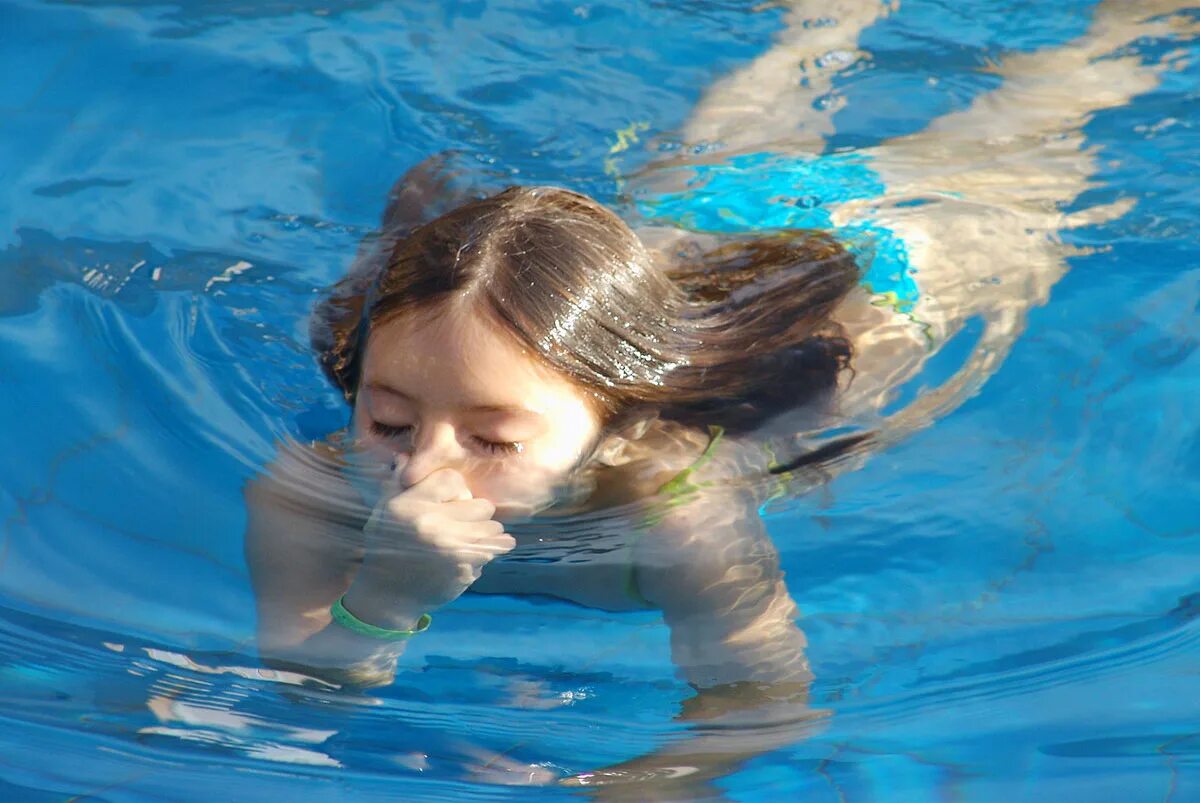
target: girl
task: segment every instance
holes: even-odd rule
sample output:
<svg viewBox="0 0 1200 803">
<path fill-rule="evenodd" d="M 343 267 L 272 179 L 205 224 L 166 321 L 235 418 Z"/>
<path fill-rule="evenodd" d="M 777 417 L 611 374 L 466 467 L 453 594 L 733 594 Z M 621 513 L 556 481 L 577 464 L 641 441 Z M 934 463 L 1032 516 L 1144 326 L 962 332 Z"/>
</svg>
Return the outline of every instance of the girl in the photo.
<svg viewBox="0 0 1200 803">
<path fill-rule="evenodd" d="M 322 365 L 352 407 L 350 428 L 324 445 L 285 448 L 271 471 L 249 485 L 247 551 L 257 595 L 263 657 L 363 683 L 388 682 L 406 642 L 431 625 L 439 609 L 464 593 L 545 594 L 607 610 L 659 609 L 670 630 L 673 659 L 697 693 L 685 717 L 726 721 L 762 703 L 802 721 L 809 673 L 794 605 L 757 511 L 775 486 L 739 478 L 773 478 L 884 443 L 954 406 L 1000 363 L 1031 305 L 1041 303 L 1066 266 L 1053 232 L 1103 213 L 1068 220 L 1058 210 L 1087 188 L 1094 166 L 1078 131 L 1090 113 L 1154 87 L 1158 75 L 1126 56 L 1096 61 L 1139 37 L 1169 33 L 1176 3 L 1101 3 L 1088 34 L 1058 51 L 1006 60 L 1000 88 L 921 133 L 876 149 L 860 161 L 762 159 L 761 154 L 729 153 L 707 164 L 659 165 L 632 190 L 649 225 L 638 236 L 615 215 L 582 195 L 549 187 L 513 188 L 479 199 L 451 188 L 457 174 L 440 160 L 426 163 L 396 186 L 379 236 L 365 245 L 350 273 L 318 308 L 312 332 Z M 799 3 L 777 49 L 714 87 L 685 131 L 739 148 L 748 131 L 776 152 L 804 153 L 829 129 L 827 116 L 786 76 L 828 48 L 854 46 L 858 31 L 886 8 L 879 3 L 820 3 L 845 24 L 810 33 L 811 4 Z M 789 176 L 837 207 L 827 223 L 858 229 L 895 268 L 888 288 L 871 272 L 864 287 L 853 255 L 789 206 L 763 205 L 753 214 L 773 232 L 742 239 L 680 232 L 670 189 L 681 176 L 717 195 L 728 169 L 763 171 L 764 183 Z M 686 765 L 692 781 L 719 775 L 742 758 L 797 737 L 794 730 L 697 730 L 695 739 L 609 771 L 609 777 Z M 984 322 L 979 343 L 960 373 L 898 413 L 881 415 L 892 393 L 971 317 Z M 796 435 L 836 425 L 863 431 L 832 443 Z M 821 91 L 830 71 L 821 67 L 802 91 Z M 1047 139 L 1034 162 L 1020 143 Z M 921 267 L 917 293 L 910 266 Z"/>
<path fill-rule="evenodd" d="M 755 452 L 738 444 L 775 414 L 826 405 L 852 350 L 829 314 L 857 281 L 850 255 L 824 234 L 796 232 L 717 246 L 696 262 L 673 266 L 656 260 L 620 218 L 584 196 L 554 187 L 513 188 L 460 206 L 424 225 L 409 226 L 440 163 L 434 160 L 400 182 L 379 237 L 317 312 L 313 336 L 323 365 L 353 407 L 351 430 L 342 443 L 320 449 L 331 462 L 318 487 L 336 501 L 336 514 L 301 508 L 305 469 L 322 471 L 318 454 L 285 453 L 273 479 L 251 485 L 251 560 L 263 607 L 261 645 L 266 654 L 348 671 L 361 681 L 385 681 L 407 635 L 427 627 L 431 613 L 470 589 L 485 593 L 546 593 L 609 610 L 661 607 L 670 624 L 681 666 L 698 687 L 748 679 L 802 682 L 807 679 L 793 607 L 755 511 L 760 502 L 751 489 L 717 485 L 724 463 L 754 461 Z M 629 520 L 614 533 L 574 533 L 566 515 L 623 507 Z M 580 542 L 591 558 L 571 561 L 571 542 Z M 311 556 L 302 578 L 295 558 Z M 729 519 L 726 527 L 711 527 L 714 515 Z"/>
</svg>

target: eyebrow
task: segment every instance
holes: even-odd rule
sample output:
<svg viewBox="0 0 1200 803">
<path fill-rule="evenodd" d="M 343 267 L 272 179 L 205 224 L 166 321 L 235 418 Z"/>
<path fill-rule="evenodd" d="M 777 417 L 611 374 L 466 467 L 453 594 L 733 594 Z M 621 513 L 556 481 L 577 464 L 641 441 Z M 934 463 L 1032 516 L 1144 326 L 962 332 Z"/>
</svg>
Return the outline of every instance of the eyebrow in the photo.
<svg viewBox="0 0 1200 803">
<path fill-rule="evenodd" d="M 541 414 L 520 405 L 478 405 L 462 409 L 464 412 L 480 414 L 493 414 L 497 413 L 516 414 L 541 418 Z M 398 397 L 410 403 L 416 404 L 418 400 L 406 393 L 390 385 L 376 381 L 367 384 L 367 388 L 371 390 L 378 390 Z"/>
</svg>

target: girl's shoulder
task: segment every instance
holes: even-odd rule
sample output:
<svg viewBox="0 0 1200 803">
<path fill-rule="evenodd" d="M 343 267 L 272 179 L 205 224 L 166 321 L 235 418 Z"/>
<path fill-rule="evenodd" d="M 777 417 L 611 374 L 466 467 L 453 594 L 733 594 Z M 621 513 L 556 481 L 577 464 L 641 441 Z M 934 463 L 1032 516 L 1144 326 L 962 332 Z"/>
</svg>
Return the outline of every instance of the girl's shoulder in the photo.
<svg viewBox="0 0 1200 803">
<path fill-rule="evenodd" d="M 247 483 L 246 493 L 256 504 L 283 509 L 341 524 L 360 526 L 369 514 L 362 497 L 347 477 L 347 462 L 336 433 L 324 440 L 305 442 L 285 438 L 278 443 L 275 456 L 265 469 Z"/>
<path fill-rule="evenodd" d="M 726 483 L 763 471 L 767 462 L 763 450 L 742 437 L 735 437 L 716 424 L 705 427 L 690 426 L 670 421 L 656 421 L 636 438 L 620 440 L 587 471 L 591 487 L 586 507 L 596 509 L 635 503 L 657 497 L 671 497 L 693 492 L 698 488 Z"/>
</svg>

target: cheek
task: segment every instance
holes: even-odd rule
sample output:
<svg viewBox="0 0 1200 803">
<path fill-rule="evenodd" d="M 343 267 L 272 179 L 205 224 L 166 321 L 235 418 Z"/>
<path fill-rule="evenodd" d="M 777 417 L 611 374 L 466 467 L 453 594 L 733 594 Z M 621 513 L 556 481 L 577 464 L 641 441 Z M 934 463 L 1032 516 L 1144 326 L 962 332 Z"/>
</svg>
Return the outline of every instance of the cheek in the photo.
<svg viewBox="0 0 1200 803">
<path fill-rule="evenodd" d="M 578 467 L 582 459 L 590 453 L 602 428 L 603 421 L 588 404 L 581 400 L 575 400 L 570 403 L 562 403 L 548 416 L 553 425 L 539 444 L 536 462 L 555 472 L 566 474 Z"/>
<path fill-rule="evenodd" d="M 539 500 L 548 495 L 556 483 L 565 477 L 566 472 L 528 461 L 518 460 L 508 462 L 474 466 L 467 473 L 468 486 L 474 495 L 499 504 L 511 500 Z"/>
<path fill-rule="evenodd" d="M 543 451 L 539 456 L 538 464 L 546 471 L 554 474 L 565 475 L 577 467 L 584 456 L 591 448 L 593 444 L 593 437 L 590 430 L 584 431 L 582 427 L 578 430 L 561 432 L 554 441 L 554 447 Z"/>
</svg>

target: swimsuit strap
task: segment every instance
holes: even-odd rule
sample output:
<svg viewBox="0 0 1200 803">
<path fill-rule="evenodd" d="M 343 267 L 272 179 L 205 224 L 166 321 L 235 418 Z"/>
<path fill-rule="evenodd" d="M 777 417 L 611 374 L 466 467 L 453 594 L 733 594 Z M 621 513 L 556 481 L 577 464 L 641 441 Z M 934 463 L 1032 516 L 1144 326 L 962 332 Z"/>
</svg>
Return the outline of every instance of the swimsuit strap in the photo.
<svg viewBox="0 0 1200 803">
<path fill-rule="evenodd" d="M 693 464 L 687 467 L 674 477 L 658 488 L 657 494 L 674 498 L 697 491 L 701 487 L 689 481 L 692 474 L 704 467 L 712 458 L 718 445 L 725 434 L 724 428 L 718 425 L 708 425 L 710 439 L 704 451 Z"/>
</svg>

